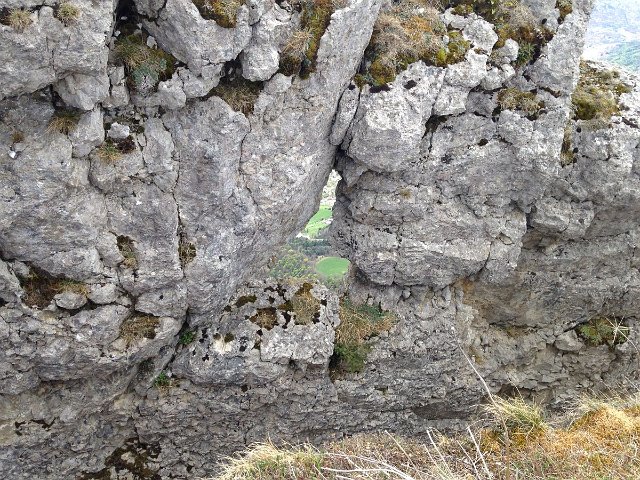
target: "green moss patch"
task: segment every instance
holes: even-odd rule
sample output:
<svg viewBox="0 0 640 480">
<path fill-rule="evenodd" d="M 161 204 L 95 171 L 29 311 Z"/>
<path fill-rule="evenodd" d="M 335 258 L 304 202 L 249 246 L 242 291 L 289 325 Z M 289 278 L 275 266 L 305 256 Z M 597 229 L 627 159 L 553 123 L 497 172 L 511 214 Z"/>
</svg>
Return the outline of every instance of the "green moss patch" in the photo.
<svg viewBox="0 0 640 480">
<path fill-rule="evenodd" d="M 378 88 L 393 81 L 399 73 L 406 69 L 412 63 L 421 60 L 430 65 L 445 66 L 463 61 L 471 45 L 458 30 L 447 31 L 440 18 L 441 8 L 436 8 L 437 3 L 429 0 L 401 0 L 387 7 L 379 16 L 374 27 L 372 38 L 365 53 L 365 66 L 356 77 L 355 81 L 360 86 L 368 84 Z"/>
<path fill-rule="evenodd" d="M 607 345 L 610 347 L 626 342 L 630 333 L 630 329 L 626 324 L 623 319 L 615 317 L 605 316 L 597 316 L 588 321 L 588 322 L 577 327 L 577 334 L 590 345 L 595 346 Z"/>
<path fill-rule="evenodd" d="M 620 113 L 619 99 L 622 94 L 631 92 L 631 88 L 620 80 L 618 72 L 598 69 L 583 61 L 580 66 L 580 77 L 579 82 L 572 96 L 573 120 L 598 120 L 608 122 L 612 116 Z"/>
</svg>

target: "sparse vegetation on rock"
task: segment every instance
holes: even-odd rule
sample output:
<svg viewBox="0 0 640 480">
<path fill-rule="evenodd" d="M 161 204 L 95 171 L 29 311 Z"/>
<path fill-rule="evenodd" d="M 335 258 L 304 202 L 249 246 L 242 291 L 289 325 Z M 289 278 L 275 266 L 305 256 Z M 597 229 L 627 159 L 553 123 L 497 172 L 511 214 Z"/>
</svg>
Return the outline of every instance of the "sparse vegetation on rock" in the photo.
<svg viewBox="0 0 640 480">
<path fill-rule="evenodd" d="M 533 116 L 539 113 L 544 106 L 544 103 L 532 92 L 528 92 L 513 88 L 505 88 L 498 93 L 498 103 L 501 109 L 519 111 L 524 113 L 528 116 Z"/>
<path fill-rule="evenodd" d="M 364 367 L 367 355 L 371 347 L 369 341 L 373 338 L 391 329 L 397 319 L 392 313 L 382 311 L 379 307 L 367 305 L 354 305 L 349 298 L 345 296 L 340 305 L 340 316 L 341 322 L 336 331 L 334 354 L 332 365 L 334 373 L 344 372 L 353 373 L 361 372 Z"/>
<path fill-rule="evenodd" d="M 286 75 L 294 75 L 298 74 L 303 78 L 307 78 L 316 68 L 315 64 L 321 38 L 329 25 L 331 16 L 340 3 L 333 0 L 294 0 L 292 4 L 301 14 L 301 23 L 299 29 L 293 33 L 283 49 L 280 61 L 280 72 Z"/>
<path fill-rule="evenodd" d="M 18 8 L 13 9 L 9 10 L 5 17 L 2 19 L 2 23 L 9 26 L 17 32 L 21 33 L 25 31 L 33 22 L 30 11 L 26 9 Z"/>
<path fill-rule="evenodd" d="M 582 62 L 580 68 L 580 80 L 572 96 L 573 116 L 574 120 L 593 120 L 606 124 L 612 116 L 620 113 L 619 99 L 622 94 L 631 92 L 631 88 L 620 80 L 619 72 L 594 67 L 587 62 Z"/>
<path fill-rule="evenodd" d="M 56 16 L 66 27 L 76 22 L 80 18 L 81 12 L 80 8 L 72 3 L 68 2 L 64 2 L 59 5 L 56 11 Z"/>
<path fill-rule="evenodd" d="M 129 82 L 130 87 L 142 93 L 147 93 L 153 90 L 161 80 L 167 79 L 171 77 L 174 71 L 175 59 L 169 54 L 158 48 L 152 48 L 146 45 L 144 38 L 136 33 L 123 37 L 117 41 L 114 52 L 116 60 L 122 63 L 125 67 L 128 74 Z"/>
<path fill-rule="evenodd" d="M 222 27 L 227 28 L 235 28 L 237 23 L 237 16 L 239 8 L 244 4 L 243 0 L 193 0 L 194 5 L 195 4 L 203 18 L 213 20 Z"/>
<path fill-rule="evenodd" d="M 143 314 L 136 314 L 123 321 L 120 327 L 120 337 L 125 340 L 126 345 L 128 347 L 144 338 L 149 339 L 155 338 L 156 330 L 160 323 L 159 317 Z"/>
</svg>

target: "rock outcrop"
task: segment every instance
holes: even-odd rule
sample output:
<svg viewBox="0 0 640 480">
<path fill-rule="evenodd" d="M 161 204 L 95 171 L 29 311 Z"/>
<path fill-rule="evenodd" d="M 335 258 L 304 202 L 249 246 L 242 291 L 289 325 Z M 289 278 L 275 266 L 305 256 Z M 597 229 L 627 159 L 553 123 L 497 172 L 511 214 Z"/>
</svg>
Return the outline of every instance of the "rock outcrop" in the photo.
<svg viewBox="0 0 640 480">
<path fill-rule="evenodd" d="M 639 224 L 640 84 L 623 75 L 608 117 L 581 119 L 574 115 L 571 98 L 578 80 L 580 48 L 592 1 L 574 0 L 571 14 L 561 15 L 554 0 L 523 0 L 522 5 L 545 39 L 538 46 L 501 37 L 500 27 L 468 9 L 450 8 L 436 15 L 446 32 L 438 62 L 409 61 L 391 82 L 375 83 L 366 51 L 380 9 L 390 8 L 383 0 L 320 2 L 249 0 L 222 19 L 213 2 L 184 0 L 119 2 L 74 1 L 75 18 L 62 17 L 59 6 L 13 1 L 4 4 L 3 19 L 18 7 L 30 12 L 23 28 L 4 20 L 0 34 L 0 220 L 0 471 L 5 479 L 116 478 L 126 470 L 138 478 L 191 478 L 213 473 L 217 458 L 262 439 L 316 442 L 359 431 L 385 429 L 421 436 L 431 427 L 456 428 L 486 395 L 478 371 L 493 392 L 519 392 L 559 404 L 582 390 L 631 385 L 636 380 L 640 281 L 635 250 Z M 341 370 L 336 363 L 336 347 L 346 302 L 321 285 L 277 285 L 259 278 L 272 252 L 301 230 L 318 206 L 322 190 L 333 168 L 342 175 L 332 227 L 333 244 L 352 262 L 349 301 L 393 312 L 394 321 L 367 344 L 363 368 Z M 443 62 L 455 44 L 467 46 L 459 59 Z"/>
</svg>

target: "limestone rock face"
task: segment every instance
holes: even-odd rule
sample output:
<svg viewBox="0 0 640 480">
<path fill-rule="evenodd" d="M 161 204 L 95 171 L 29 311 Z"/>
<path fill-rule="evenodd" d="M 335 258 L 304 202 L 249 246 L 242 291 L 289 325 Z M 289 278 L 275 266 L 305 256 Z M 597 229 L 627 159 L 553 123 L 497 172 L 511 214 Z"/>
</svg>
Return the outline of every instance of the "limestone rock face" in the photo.
<svg viewBox="0 0 640 480">
<path fill-rule="evenodd" d="M 415 61 L 387 85 L 372 87 L 351 80 L 368 65 L 365 53 L 382 0 L 338 1 L 312 59 L 301 59 L 302 75 L 287 75 L 282 52 L 304 21 L 296 2 L 248 1 L 239 6 L 233 21 L 223 26 L 189 0 L 74 1 L 80 12 L 76 21 L 61 23 L 56 5 L 9 1 L 6 8 L 30 8 L 32 23 L 22 31 L 0 24 L 0 226 L 0 475 L 10 479 L 135 478 L 141 468 L 154 478 L 191 478 L 212 475 L 220 457 L 263 439 L 318 442 L 354 432 L 385 429 L 421 436 L 431 427 L 460 427 L 486 393 L 473 368 L 482 374 L 492 392 L 507 394 L 515 389 L 557 404 L 581 391 L 637 381 L 639 279 L 636 248 L 639 231 L 640 87 L 636 78 L 621 77 L 631 90 L 619 96 L 620 111 L 604 122 L 572 119 L 571 95 L 578 81 L 580 45 L 591 7 L 590 0 L 575 0 L 573 11 L 561 22 L 554 1 L 525 0 L 536 20 L 544 20 L 552 37 L 527 66 L 518 65 L 519 44 L 510 38 L 501 45 L 493 25 L 476 15 L 441 14 L 446 27 L 457 30 L 470 47 L 459 62 L 438 67 Z M 324 185 L 334 167 L 341 175 L 331 232 L 333 245 L 353 263 L 348 294 L 352 302 L 393 311 L 393 323 L 372 341 L 362 370 L 349 373 L 336 368 L 335 346 L 346 300 L 321 285 L 277 284 L 262 277 L 269 257 L 305 226 L 318 207 Z M 580 330 L 589 322 L 607 322 L 625 334 L 625 339 L 594 345 Z M 504 101 L 513 92 L 535 92 L 535 113 Z M 142 41 L 123 51 L 122 41 L 132 35 Z"/>
</svg>

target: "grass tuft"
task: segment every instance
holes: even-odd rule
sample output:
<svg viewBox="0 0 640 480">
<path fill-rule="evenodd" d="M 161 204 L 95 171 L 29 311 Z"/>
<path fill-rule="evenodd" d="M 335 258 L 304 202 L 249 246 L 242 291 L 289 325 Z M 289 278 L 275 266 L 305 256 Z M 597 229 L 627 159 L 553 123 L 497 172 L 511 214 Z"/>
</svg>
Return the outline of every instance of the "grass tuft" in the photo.
<svg viewBox="0 0 640 480">
<path fill-rule="evenodd" d="M 237 24 L 237 16 L 239 8 L 244 4 L 244 0 L 193 0 L 201 15 L 204 19 L 213 20 L 220 26 L 224 28 L 235 28 Z"/>
<path fill-rule="evenodd" d="M 311 292 L 312 285 L 306 282 L 290 300 L 291 307 L 295 315 L 295 323 L 299 325 L 309 325 L 313 323 L 320 311 L 320 302 Z"/>
<path fill-rule="evenodd" d="M 120 338 L 124 339 L 127 347 L 128 347 L 144 338 L 149 339 L 155 338 L 156 330 L 160 323 L 159 317 L 148 315 L 138 314 L 124 320 L 120 327 Z"/>
<path fill-rule="evenodd" d="M 25 31 L 33 22 L 31 15 L 31 11 L 25 9 L 19 8 L 15 8 L 9 10 L 7 14 L 3 19 L 2 23 L 9 26 L 17 32 L 21 33 Z"/>
<path fill-rule="evenodd" d="M 603 70 L 595 68 L 586 62 L 581 62 L 580 69 L 580 78 L 572 97 L 573 120 L 594 120 L 599 123 L 607 124 L 611 117 L 620 113 L 619 98 L 624 93 L 629 93 L 632 89 L 620 80 L 618 72 Z"/>
<path fill-rule="evenodd" d="M 241 77 L 237 77 L 233 79 L 229 79 L 226 77 L 221 80 L 220 84 L 211 90 L 210 95 L 214 95 L 219 97 L 223 100 L 234 110 L 242 113 L 247 116 L 253 113 L 254 105 L 263 87 L 263 83 L 249 81 Z"/>
<path fill-rule="evenodd" d="M 292 34 L 283 49 L 280 62 L 280 72 L 286 75 L 292 75 L 299 74 L 301 78 L 307 78 L 316 68 L 316 61 L 321 39 L 329 25 L 331 16 L 336 9 L 342 7 L 341 3 L 334 0 L 292 0 L 292 4 L 294 8 L 301 12 L 301 21 L 300 28 Z"/>
<path fill-rule="evenodd" d="M 251 445 L 243 455 L 227 459 L 222 469 L 222 473 L 215 480 L 275 480 L 320 479 L 320 468 L 323 462 L 323 455 L 311 446 L 307 445 L 299 447 L 289 446 L 285 448 L 279 448 L 270 442 Z"/>
<path fill-rule="evenodd" d="M 117 236 L 117 246 L 121 254 L 124 258 L 120 265 L 128 269 L 136 269 L 138 265 L 134 244 L 133 240 L 126 236 Z"/>
<path fill-rule="evenodd" d="M 122 153 L 115 143 L 110 140 L 106 140 L 97 150 L 97 155 L 99 159 L 107 163 L 114 163 L 122 158 Z"/>
<path fill-rule="evenodd" d="M 56 12 L 56 16 L 66 27 L 74 23 L 79 19 L 81 12 L 80 8 L 74 4 L 67 2 L 63 2 L 65 3 L 61 3 Z"/>
<path fill-rule="evenodd" d="M 122 63 L 125 67 L 127 72 L 130 87 L 142 93 L 148 93 L 155 89 L 160 81 L 171 78 L 175 68 L 175 59 L 169 54 L 158 48 L 152 48 L 148 47 L 143 37 L 139 35 L 133 34 L 120 38 L 116 43 L 114 51 L 116 59 Z"/>
<path fill-rule="evenodd" d="M 61 133 L 67 135 L 71 133 L 76 127 L 80 119 L 80 115 L 78 112 L 67 110 L 57 110 L 48 125 L 47 130 L 48 133 Z"/>
<path fill-rule="evenodd" d="M 510 437 L 519 436 L 523 436 L 528 437 L 532 435 L 536 435 L 545 430 L 547 427 L 541 406 L 534 403 L 529 403 L 519 396 L 513 398 L 507 399 L 496 397 L 493 400 L 486 408 L 489 413 L 506 426 Z"/>
</svg>

